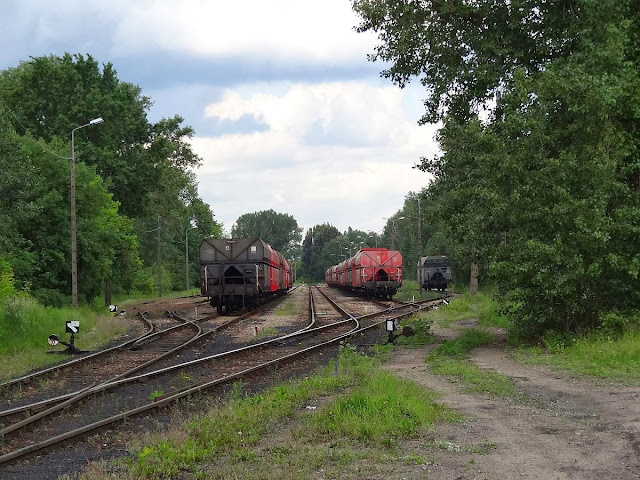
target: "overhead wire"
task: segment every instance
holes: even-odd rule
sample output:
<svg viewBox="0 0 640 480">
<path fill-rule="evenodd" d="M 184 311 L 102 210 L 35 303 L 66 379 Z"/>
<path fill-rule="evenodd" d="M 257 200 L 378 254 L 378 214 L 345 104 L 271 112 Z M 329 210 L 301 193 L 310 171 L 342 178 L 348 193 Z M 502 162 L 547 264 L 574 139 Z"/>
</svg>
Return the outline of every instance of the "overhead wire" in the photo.
<svg viewBox="0 0 640 480">
<path fill-rule="evenodd" d="M 22 123 L 18 117 L 11 109 L 1 97 L 0 101 L 6 109 L 13 117 L 16 121 L 23 129 L 28 136 L 42 149 L 47 152 L 59 158 L 67 160 L 71 160 L 71 157 L 66 157 L 58 154 L 49 149 L 35 138 L 31 133 Z"/>
</svg>

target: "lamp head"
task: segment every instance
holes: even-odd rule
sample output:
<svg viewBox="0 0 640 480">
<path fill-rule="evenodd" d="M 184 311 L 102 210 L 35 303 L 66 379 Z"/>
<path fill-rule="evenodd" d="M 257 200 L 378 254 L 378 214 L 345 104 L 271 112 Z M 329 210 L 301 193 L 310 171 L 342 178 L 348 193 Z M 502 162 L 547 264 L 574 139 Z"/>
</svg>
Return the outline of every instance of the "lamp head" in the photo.
<svg viewBox="0 0 640 480">
<path fill-rule="evenodd" d="M 94 119 L 89 122 L 90 125 L 94 125 L 98 124 L 103 123 L 103 119 L 100 117 Z"/>
</svg>

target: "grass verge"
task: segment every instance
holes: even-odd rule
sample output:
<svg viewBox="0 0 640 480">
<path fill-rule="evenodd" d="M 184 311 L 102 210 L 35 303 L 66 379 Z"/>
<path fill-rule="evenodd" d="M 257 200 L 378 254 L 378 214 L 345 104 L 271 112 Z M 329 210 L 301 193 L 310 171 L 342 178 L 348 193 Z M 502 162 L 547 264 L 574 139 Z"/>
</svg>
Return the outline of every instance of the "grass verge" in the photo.
<svg viewBox="0 0 640 480">
<path fill-rule="evenodd" d="M 543 364 L 567 370 L 577 374 L 616 380 L 640 385 L 640 330 L 629 330 L 620 337 L 615 339 L 599 334 L 595 334 L 563 344 L 557 344 L 550 348 L 545 348 L 541 346 L 527 347 L 521 347 L 516 350 L 517 359 L 524 363 Z"/>
<path fill-rule="evenodd" d="M 136 319 L 99 315 L 90 308 L 59 308 L 44 307 L 31 298 L 24 296 L 16 296 L 6 301 L 0 308 L 0 360 L 3 366 L 0 376 L 0 380 L 10 379 L 24 374 L 33 369 L 53 364 L 65 360 L 67 356 L 46 354 L 48 350 L 63 350 L 63 346 L 51 347 L 47 344 L 48 335 L 56 333 L 60 338 L 68 341 L 69 335 L 65 333 L 65 322 L 69 320 L 80 321 L 80 331 L 75 340 L 76 346 L 82 349 L 95 349 L 111 341 L 126 330 Z"/>
<path fill-rule="evenodd" d="M 118 478 L 173 478 L 184 476 L 193 478 L 316 478 L 320 468 L 343 472 L 360 467 L 373 457 L 388 456 L 404 463 L 427 462 L 424 457 L 404 456 L 396 447 L 404 439 L 418 438 L 433 429 L 434 423 L 459 421 L 460 415 L 435 402 L 436 394 L 412 383 L 398 379 L 378 368 L 379 360 L 358 354 L 348 347 L 342 347 L 336 375 L 335 365 L 330 365 L 311 376 L 283 384 L 251 397 L 242 397 L 241 388 L 236 388 L 226 404 L 218 405 L 207 413 L 171 429 L 162 436 L 155 435 L 148 445 L 142 447 L 128 466 L 119 466 Z M 88 478 L 114 478 L 93 472 Z"/>
<path fill-rule="evenodd" d="M 440 307 L 439 309 L 431 313 L 431 318 L 433 322 L 437 321 L 441 325 L 446 327 L 450 326 L 453 322 L 471 318 L 478 318 L 478 326 L 493 327 L 507 329 L 510 327 L 510 323 L 506 317 L 498 314 L 498 304 L 490 291 L 474 295 L 465 293 L 452 299 L 449 305 Z"/>
</svg>

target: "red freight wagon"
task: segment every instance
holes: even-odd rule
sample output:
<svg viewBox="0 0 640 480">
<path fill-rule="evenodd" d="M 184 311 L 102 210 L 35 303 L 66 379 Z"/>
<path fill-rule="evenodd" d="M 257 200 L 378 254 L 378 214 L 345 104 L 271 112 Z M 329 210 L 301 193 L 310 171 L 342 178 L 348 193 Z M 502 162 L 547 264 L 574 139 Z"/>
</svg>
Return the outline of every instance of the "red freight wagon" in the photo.
<svg viewBox="0 0 640 480">
<path fill-rule="evenodd" d="M 362 248 L 354 256 L 343 262 L 328 269 L 325 276 L 328 285 L 348 289 L 368 295 L 384 298 L 391 298 L 402 285 L 402 258 L 400 252 L 383 248 Z M 332 274 L 335 269 L 337 275 Z"/>
</svg>

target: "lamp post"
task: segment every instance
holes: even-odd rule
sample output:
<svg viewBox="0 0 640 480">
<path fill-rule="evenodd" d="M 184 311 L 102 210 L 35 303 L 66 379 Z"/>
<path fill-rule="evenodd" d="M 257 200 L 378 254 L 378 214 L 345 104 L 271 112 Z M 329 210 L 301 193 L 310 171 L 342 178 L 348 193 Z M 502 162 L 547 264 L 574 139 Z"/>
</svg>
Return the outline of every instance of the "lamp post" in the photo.
<svg viewBox="0 0 640 480">
<path fill-rule="evenodd" d="M 77 266 L 77 237 L 76 214 L 76 202 L 75 179 L 75 160 L 74 137 L 75 131 L 85 127 L 102 123 L 103 119 L 99 117 L 84 125 L 74 128 L 71 133 L 71 145 L 70 186 L 71 218 L 71 252 L 72 288 L 72 306 L 77 308 L 78 304 Z"/>
<path fill-rule="evenodd" d="M 189 230 L 196 227 L 194 219 L 191 219 L 189 226 L 185 231 L 185 262 L 186 284 L 186 289 L 188 292 L 189 288 L 189 265 L 188 234 Z"/>
</svg>

